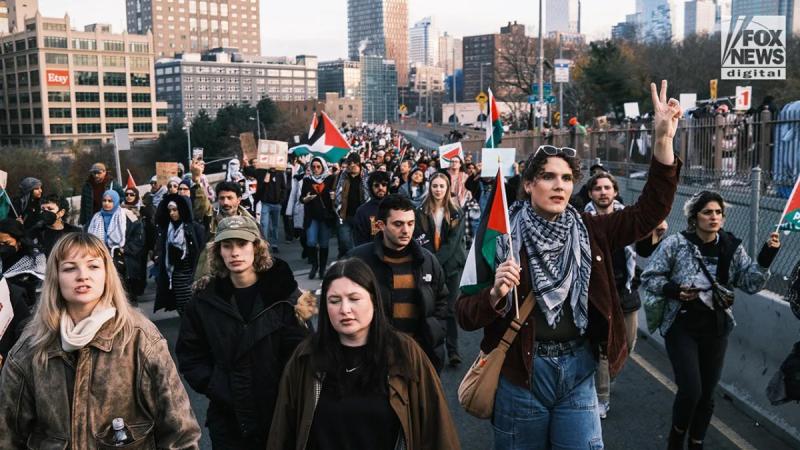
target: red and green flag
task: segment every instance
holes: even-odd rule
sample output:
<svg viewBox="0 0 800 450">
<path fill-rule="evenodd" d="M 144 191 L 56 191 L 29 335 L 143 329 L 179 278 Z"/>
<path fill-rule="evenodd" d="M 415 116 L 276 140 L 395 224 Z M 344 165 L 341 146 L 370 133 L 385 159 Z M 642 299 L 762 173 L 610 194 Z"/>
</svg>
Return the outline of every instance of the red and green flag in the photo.
<svg viewBox="0 0 800 450">
<path fill-rule="evenodd" d="M 798 178 L 794 186 L 780 219 L 778 229 L 788 231 L 800 231 L 800 175 Z"/>
<path fill-rule="evenodd" d="M 316 123 L 314 129 L 309 138 L 308 144 L 312 154 L 320 156 L 328 162 L 332 163 L 337 162 L 346 156 L 352 149 L 346 138 L 341 133 L 336 126 L 324 112 L 321 112 L 319 121 L 315 115 L 312 123 L 312 127 Z"/>
<path fill-rule="evenodd" d="M 503 131 L 503 126 L 497 105 L 491 89 L 488 89 L 488 118 L 486 132 L 486 140 L 483 148 L 497 148 L 502 141 Z"/>
<path fill-rule="evenodd" d="M 510 226 L 506 196 L 504 179 L 500 170 L 498 169 L 493 189 L 487 203 L 489 207 L 487 213 L 483 214 L 467 258 L 460 283 L 460 288 L 464 293 L 473 294 L 493 284 L 496 267 L 495 262 L 497 258 L 496 251 L 497 247 L 496 243 L 497 238 L 510 233 Z"/>
</svg>

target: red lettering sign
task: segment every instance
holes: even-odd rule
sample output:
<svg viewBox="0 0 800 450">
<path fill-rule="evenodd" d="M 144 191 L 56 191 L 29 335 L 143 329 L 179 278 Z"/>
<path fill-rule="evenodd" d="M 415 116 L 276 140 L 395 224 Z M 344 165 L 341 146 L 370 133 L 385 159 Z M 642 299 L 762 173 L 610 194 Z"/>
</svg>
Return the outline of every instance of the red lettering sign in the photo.
<svg viewBox="0 0 800 450">
<path fill-rule="evenodd" d="M 69 86 L 69 70 L 47 70 L 46 74 L 47 78 L 46 83 L 49 86 Z"/>
</svg>

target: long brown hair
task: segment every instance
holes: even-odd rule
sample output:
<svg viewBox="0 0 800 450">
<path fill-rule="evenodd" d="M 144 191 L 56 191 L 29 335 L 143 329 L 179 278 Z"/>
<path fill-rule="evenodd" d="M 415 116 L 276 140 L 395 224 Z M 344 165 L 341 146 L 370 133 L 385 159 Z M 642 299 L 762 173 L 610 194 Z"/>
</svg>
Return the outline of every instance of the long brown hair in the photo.
<svg viewBox="0 0 800 450">
<path fill-rule="evenodd" d="M 433 197 L 431 190 L 431 186 L 434 181 L 439 178 L 445 180 L 446 189 L 444 199 L 443 197 L 444 221 L 450 223 L 452 216 L 458 209 L 458 207 L 452 198 L 451 183 L 449 176 L 443 173 L 436 173 L 430 178 L 428 189 L 428 193 L 421 206 L 421 209 L 424 214 L 428 216 L 433 217 L 437 207 L 436 201 Z M 424 222 L 423 224 L 424 228 L 426 225 Z"/>
</svg>

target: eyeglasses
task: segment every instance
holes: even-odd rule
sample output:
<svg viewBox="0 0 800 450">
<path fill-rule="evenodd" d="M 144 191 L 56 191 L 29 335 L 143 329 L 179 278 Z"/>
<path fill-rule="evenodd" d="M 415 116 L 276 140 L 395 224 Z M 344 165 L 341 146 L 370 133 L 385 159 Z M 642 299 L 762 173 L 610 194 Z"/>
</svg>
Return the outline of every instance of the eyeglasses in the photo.
<svg viewBox="0 0 800 450">
<path fill-rule="evenodd" d="M 540 145 L 534 155 L 535 156 L 541 151 L 545 153 L 546 155 L 551 156 L 563 155 L 572 158 L 576 157 L 577 152 L 574 148 L 566 147 L 557 147 L 550 145 Z"/>
<path fill-rule="evenodd" d="M 377 182 L 372 184 L 373 187 L 387 187 L 388 185 L 388 183 L 384 182 Z"/>
<path fill-rule="evenodd" d="M 191 189 L 187 187 L 179 187 L 178 190 L 181 191 L 188 191 Z"/>
<path fill-rule="evenodd" d="M 134 193 L 126 193 L 125 196 L 128 197 L 135 197 L 136 194 Z"/>
<path fill-rule="evenodd" d="M 176 188 L 179 186 L 175 184 L 173 184 L 172 183 L 167 186 L 170 188 Z"/>
</svg>

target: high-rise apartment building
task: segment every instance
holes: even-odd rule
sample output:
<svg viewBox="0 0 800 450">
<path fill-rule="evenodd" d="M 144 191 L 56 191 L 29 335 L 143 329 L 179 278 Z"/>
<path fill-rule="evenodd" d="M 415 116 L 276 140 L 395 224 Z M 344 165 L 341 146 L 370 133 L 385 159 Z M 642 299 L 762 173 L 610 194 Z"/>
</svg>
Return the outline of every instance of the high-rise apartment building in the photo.
<svg viewBox="0 0 800 450">
<path fill-rule="evenodd" d="M 786 16 L 787 24 L 787 33 L 794 34 L 800 33 L 800 1 L 794 0 L 733 0 L 731 6 L 731 16 L 764 15 L 782 15 Z"/>
<path fill-rule="evenodd" d="M 409 64 L 413 64 L 417 63 L 430 66 L 437 65 L 439 56 L 439 40 L 438 31 L 435 25 L 435 22 L 432 17 L 426 17 L 414 25 L 409 31 Z"/>
<path fill-rule="evenodd" d="M 637 27 L 638 39 L 644 42 L 671 41 L 676 41 L 682 39 L 684 35 L 684 0 L 636 0 Z"/>
<path fill-rule="evenodd" d="M 449 35 L 446 31 L 444 35 L 439 37 L 439 54 L 438 65 L 443 68 L 446 75 L 450 75 L 454 73 L 454 71 L 463 69 L 463 44 L 461 39 Z"/>
<path fill-rule="evenodd" d="M 77 141 L 99 143 L 111 141 L 115 129 L 127 128 L 132 139 L 154 139 L 167 128 L 166 105 L 155 101 L 152 35 L 113 34 L 109 25 L 91 25 L 80 31 L 71 29 L 69 18 L 43 18 L 38 14 L 22 23 L 24 31 L 0 36 L 0 57 L 3 61 L 0 95 L 0 145 L 61 146 Z"/>
<path fill-rule="evenodd" d="M 360 97 L 361 73 L 360 62 L 340 59 L 338 60 L 320 62 L 318 68 L 318 98 L 325 98 L 325 93 L 337 93 L 340 98 L 351 98 Z"/>
<path fill-rule="evenodd" d="M 218 111 L 226 105 L 247 102 L 254 106 L 264 97 L 269 97 L 275 101 L 301 101 L 317 99 L 317 57 L 301 55 L 290 61 L 284 58 L 271 58 L 239 55 L 232 49 L 213 49 L 203 54 L 185 53 L 180 58 L 159 60 L 155 66 L 157 93 L 158 99 L 167 102 L 169 120 L 191 119 L 201 110 L 205 110 L 213 119 Z"/>
<path fill-rule="evenodd" d="M 536 39 L 525 34 L 525 25 L 509 22 L 507 26 L 502 27 L 500 33 L 474 36 L 467 36 L 463 38 L 464 81 L 464 98 L 472 99 L 488 87 L 492 88 L 493 92 L 498 98 L 503 99 L 520 93 L 516 90 L 510 87 L 510 83 L 504 82 L 503 78 L 512 76 L 503 55 L 515 52 L 520 56 L 527 52 L 529 60 L 528 64 L 534 64 Z"/>
<path fill-rule="evenodd" d="M 156 58 L 171 57 L 178 53 L 194 53 L 201 52 L 214 48 L 237 48 L 243 55 L 261 55 L 259 7 L 259 0 L 126 0 L 127 26 L 129 33 L 145 34 L 149 29 L 153 33 Z"/>
<path fill-rule="evenodd" d="M 408 9 L 407 0 L 348 0 L 348 51 L 349 59 L 356 61 L 360 59 L 362 55 L 375 56 L 394 61 L 397 73 L 397 82 L 401 85 L 406 85 L 408 78 Z"/>
<path fill-rule="evenodd" d="M 581 4 L 580 0 L 547 0 L 546 5 L 546 33 L 556 32 L 569 33 L 580 33 L 581 18 L 580 13 Z"/>
<path fill-rule="evenodd" d="M 713 0 L 692 0 L 686 2 L 685 6 L 684 33 L 684 37 L 688 37 L 692 35 L 703 34 L 709 34 L 714 32 L 717 13 L 717 6 Z"/>
<path fill-rule="evenodd" d="M 398 74 L 395 62 L 378 56 L 363 55 L 361 59 L 361 93 L 363 108 L 362 118 L 367 122 L 376 123 L 387 121 L 392 122 L 397 121 L 398 103 L 397 91 L 398 85 Z"/>
</svg>

